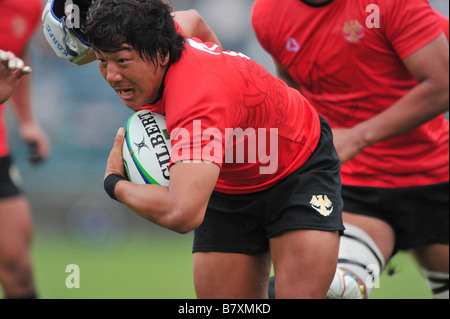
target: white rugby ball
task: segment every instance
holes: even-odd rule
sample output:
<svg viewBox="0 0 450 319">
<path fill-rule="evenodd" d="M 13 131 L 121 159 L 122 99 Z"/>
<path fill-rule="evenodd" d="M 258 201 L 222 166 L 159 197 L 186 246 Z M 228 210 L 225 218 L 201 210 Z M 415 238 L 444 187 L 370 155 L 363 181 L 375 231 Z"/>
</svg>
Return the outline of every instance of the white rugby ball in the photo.
<svg viewBox="0 0 450 319">
<path fill-rule="evenodd" d="M 129 117 L 125 127 L 126 134 L 124 143 L 122 148 L 124 165 L 128 180 L 137 184 L 153 184 L 167 186 L 169 185 L 169 168 L 171 149 L 170 137 L 166 128 L 165 116 L 160 114 L 145 110 L 141 110 Z"/>
</svg>

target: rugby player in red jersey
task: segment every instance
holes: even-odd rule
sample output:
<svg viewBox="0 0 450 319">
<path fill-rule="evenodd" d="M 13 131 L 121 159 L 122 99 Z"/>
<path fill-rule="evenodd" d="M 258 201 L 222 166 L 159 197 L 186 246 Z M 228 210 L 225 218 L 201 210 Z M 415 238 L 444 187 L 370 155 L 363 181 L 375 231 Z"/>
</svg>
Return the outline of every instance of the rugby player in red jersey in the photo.
<svg viewBox="0 0 450 319">
<path fill-rule="evenodd" d="M 257 0 L 253 6 L 252 22 L 259 41 L 276 63 L 280 78 L 300 90 L 332 127 L 336 149 L 342 164 L 341 174 L 343 189 L 345 233 L 341 240 L 338 271 L 330 291 L 329 297 L 356 298 L 369 295 L 386 263 L 399 250 L 412 250 L 428 279 L 435 298 L 448 298 L 449 245 L 449 124 L 444 115 L 449 105 L 449 78 L 448 18 L 438 18 L 425 0 L 284 0 Z M 446 26 L 447 40 L 439 23 Z M 346 291 L 338 284 L 346 281 Z"/>
<path fill-rule="evenodd" d="M 0 105 L 0 282 L 5 298 L 36 298 L 36 293 L 32 271 L 32 267 L 28 249 L 30 244 L 32 233 L 32 220 L 29 204 L 17 184 L 17 172 L 11 158 L 7 141 L 7 129 L 3 116 L 5 105 Z M 47 156 L 49 149 L 47 137 L 35 121 L 32 114 L 30 90 L 31 80 L 29 76 L 22 76 L 21 70 L 28 62 L 26 47 L 40 20 L 41 12 L 41 0 L 18 1 L 14 0 L 1 0 L 0 5 L 0 49 L 7 53 L 7 60 L 20 61 L 15 72 L 9 69 L 6 60 L 1 62 L 2 76 L 8 76 L 1 79 L 1 102 L 4 102 L 12 94 L 10 101 L 18 122 L 21 136 L 31 148 L 32 161 L 39 162 Z M 15 59 L 14 55 L 21 59 Z M 4 89 L 9 91 L 3 93 Z"/>
<path fill-rule="evenodd" d="M 165 115 L 173 146 L 171 160 L 169 187 L 154 185 L 137 185 L 125 180 L 122 159 L 123 128 L 119 130 L 107 164 L 105 176 L 105 189 L 111 197 L 118 200 L 141 216 L 158 225 L 180 233 L 194 232 L 194 282 L 197 298 L 266 298 L 272 259 L 277 279 L 278 298 L 324 298 L 335 273 L 340 231 L 342 232 L 339 160 L 332 144 L 329 126 L 300 93 L 269 74 L 267 70 L 241 53 L 222 51 L 219 45 L 186 38 L 178 33 L 169 7 L 162 0 L 101 0 L 92 2 L 84 29 L 97 57 L 101 74 L 131 110 L 148 109 Z M 255 140 L 258 148 L 267 150 L 264 154 L 251 154 L 250 147 L 242 154 L 236 154 L 240 144 Z M 244 161 L 227 157 L 231 150 Z M 189 139 L 185 140 L 180 132 L 188 133 Z"/>
</svg>

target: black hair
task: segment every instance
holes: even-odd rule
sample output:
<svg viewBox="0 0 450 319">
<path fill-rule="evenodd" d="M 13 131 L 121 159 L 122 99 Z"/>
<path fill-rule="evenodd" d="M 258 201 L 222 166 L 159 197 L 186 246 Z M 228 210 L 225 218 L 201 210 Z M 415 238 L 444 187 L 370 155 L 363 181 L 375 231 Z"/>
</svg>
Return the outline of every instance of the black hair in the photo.
<svg viewBox="0 0 450 319">
<path fill-rule="evenodd" d="M 176 29 L 172 14 L 172 8 L 162 0 L 94 0 L 89 9 L 83 31 L 86 35 L 89 42 L 95 50 L 108 53 L 115 52 L 121 49 L 124 44 L 132 46 L 139 54 L 141 58 L 150 61 L 156 66 L 160 55 L 166 57 L 168 53 L 170 57 L 169 64 L 176 62 L 180 59 L 186 40 Z"/>
</svg>

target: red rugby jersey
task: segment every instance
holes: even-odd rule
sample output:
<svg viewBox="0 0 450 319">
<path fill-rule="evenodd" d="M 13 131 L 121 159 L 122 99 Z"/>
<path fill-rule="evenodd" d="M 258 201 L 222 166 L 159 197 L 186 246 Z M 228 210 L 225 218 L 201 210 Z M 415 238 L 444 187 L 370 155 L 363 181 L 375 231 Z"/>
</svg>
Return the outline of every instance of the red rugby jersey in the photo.
<svg viewBox="0 0 450 319">
<path fill-rule="evenodd" d="M 285 83 L 271 75 L 267 70 L 244 55 L 236 52 L 224 52 L 212 43 L 205 44 L 196 39 L 189 39 L 180 61 L 170 66 L 166 74 L 162 98 L 154 104 L 142 107 L 166 115 L 167 128 L 172 139 L 171 163 L 183 160 L 205 160 L 215 163 L 222 168 L 215 190 L 227 193 L 250 193 L 267 189 L 299 168 L 310 156 L 316 147 L 320 136 L 320 124 L 318 115 L 314 109 L 299 92 L 288 87 Z"/>
<path fill-rule="evenodd" d="M 438 19 L 445 34 L 447 38 L 448 41 L 449 39 L 449 18 L 445 16 L 441 13 L 435 10 L 434 11 L 434 12 Z"/>
<path fill-rule="evenodd" d="M 0 49 L 13 52 L 16 56 L 20 56 L 24 51 L 35 30 L 39 25 L 40 19 L 42 12 L 42 0 L 0 0 Z M 7 135 L 7 128 L 5 127 L 3 111 L 4 111 L 4 105 L 0 105 L 0 156 L 4 156 L 8 154 Z"/>
<path fill-rule="evenodd" d="M 374 116 L 388 108 L 418 84 L 400 60 L 416 51 L 442 34 L 442 28 L 428 4 L 422 0 L 336 0 L 324 6 L 310 6 L 299 0 L 257 0 L 253 7 L 252 21 L 257 37 L 264 48 L 271 54 L 275 61 L 286 68 L 294 80 L 300 84 L 304 95 L 329 122 L 333 128 L 351 127 Z M 366 149 L 341 168 L 342 182 L 346 185 L 384 187 L 404 187 L 431 184 L 448 181 L 449 177 L 449 124 L 442 115 L 412 131 L 376 144 Z M 378 10 L 379 24 L 369 16 Z"/>
</svg>

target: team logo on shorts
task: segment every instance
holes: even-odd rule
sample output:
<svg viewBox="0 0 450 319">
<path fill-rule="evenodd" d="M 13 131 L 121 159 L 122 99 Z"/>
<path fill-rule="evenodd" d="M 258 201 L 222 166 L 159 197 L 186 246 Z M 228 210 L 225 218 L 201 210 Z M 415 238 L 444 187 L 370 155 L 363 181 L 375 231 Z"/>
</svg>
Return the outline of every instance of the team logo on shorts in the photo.
<svg viewBox="0 0 450 319">
<path fill-rule="evenodd" d="M 314 195 L 311 200 L 310 203 L 312 207 L 322 215 L 324 216 L 328 216 L 332 213 L 333 209 L 333 204 L 326 195 Z"/>
</svg>

